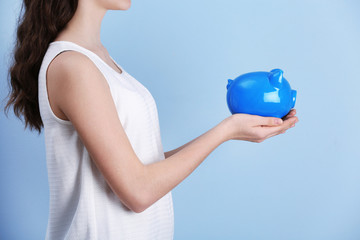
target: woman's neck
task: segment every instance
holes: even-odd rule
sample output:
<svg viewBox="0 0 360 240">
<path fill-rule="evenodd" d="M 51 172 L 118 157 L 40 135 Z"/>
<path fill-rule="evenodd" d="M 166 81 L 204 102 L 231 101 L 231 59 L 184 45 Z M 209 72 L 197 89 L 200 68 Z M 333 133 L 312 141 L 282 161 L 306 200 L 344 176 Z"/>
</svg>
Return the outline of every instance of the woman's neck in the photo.
<svg viewBox="0 0 360 240">
<path fill-rule="evenodd" d="M 100 39 L 101 25 L 103 18 L 106 13 L 106 9 L 101 8 L 93 2 L 89 1 L 83 1 L 79 0 L 78 7 L 73 17 L 66 26 L 64 30 L 56 37 L 55 41 L 59 41 L 64 40 L 71 41 L 91 50 L 98 51 L 104 49 Z"/>
</svg>

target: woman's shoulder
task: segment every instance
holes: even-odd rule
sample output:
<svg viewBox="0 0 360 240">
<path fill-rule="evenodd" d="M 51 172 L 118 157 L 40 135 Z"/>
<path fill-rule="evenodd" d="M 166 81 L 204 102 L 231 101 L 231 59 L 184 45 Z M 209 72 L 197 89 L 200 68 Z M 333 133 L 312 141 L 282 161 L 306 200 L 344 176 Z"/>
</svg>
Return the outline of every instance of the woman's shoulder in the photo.
<svg viewBox="0 0 360 240">
<path fill-rule="evenodd" d="M 64 51 L 55 56 L 50 63 L 47 70 L 47 78 L 57 78 L 66 79 L 70 80 L 74 78 L 78 79 L 85 75 L 93 74 L 99 72 L 98 68 L 96 66 L 91 59 L 85 55 L 79 52 L 75 51 Z"/>
<path fill-rule="evenodd" d="M 46 75 L 48 92 L 50 102 L 53 108 L 53 112 L 58 113 L 58 117 L 68 120 L 69 118 L 69 110 L 73 104 L 75 99 L 82 98 L 86 98 L 91 92 L 89 88 L 100 89 L 108 88 L 106 81 L 100 71 L 88 57 L 78 52 L 72 51 L 66 51 L 56 56 L 49 65 Z"/>
</svg>

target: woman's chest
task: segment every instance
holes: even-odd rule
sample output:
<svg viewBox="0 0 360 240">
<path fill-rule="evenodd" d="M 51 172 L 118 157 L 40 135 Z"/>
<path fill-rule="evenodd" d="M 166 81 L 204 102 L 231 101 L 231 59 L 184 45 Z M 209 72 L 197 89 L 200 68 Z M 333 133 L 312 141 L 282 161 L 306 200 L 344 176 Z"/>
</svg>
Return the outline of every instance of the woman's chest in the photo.
<svg viewBox="0 0 360 240">
<path fill-rule="evenodd" d="M 157 110 L 155 101 L 152 95 L 145 86 L 144 86 L 134 78 L 126 73 L 122 77 L 114 80 L 110 85 L 114 100 L 120 120 L 123 125 L 125 129 L 129 127 L 141 129 L 148 128 L 153 128 L 157 124 Z"/>
</svg>

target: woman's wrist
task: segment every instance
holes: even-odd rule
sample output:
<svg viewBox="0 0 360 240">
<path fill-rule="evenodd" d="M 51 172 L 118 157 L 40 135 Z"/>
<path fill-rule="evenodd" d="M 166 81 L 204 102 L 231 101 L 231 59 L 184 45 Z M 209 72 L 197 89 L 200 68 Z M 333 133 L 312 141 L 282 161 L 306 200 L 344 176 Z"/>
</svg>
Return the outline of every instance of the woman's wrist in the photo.
<svg viewBox="0 0 360 240">
<path fill-rule="evenodd" d="M 219 135 L 222 141 L 222 143 L 228 141 L 232 139 L 231 122 L 231 116 L 230 116 L 220 122 L 216 127 L 220 128 Z"/>
</svg>

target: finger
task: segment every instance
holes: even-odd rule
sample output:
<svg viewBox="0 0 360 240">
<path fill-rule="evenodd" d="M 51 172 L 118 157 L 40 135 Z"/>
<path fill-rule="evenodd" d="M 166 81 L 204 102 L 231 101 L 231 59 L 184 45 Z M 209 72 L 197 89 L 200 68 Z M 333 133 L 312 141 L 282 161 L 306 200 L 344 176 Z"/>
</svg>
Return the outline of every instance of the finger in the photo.
<svg viewBox="0 0 360 240">
<path fill-rule="evenodd" d="M 259 116 L 257 120 L 257 124 L 255 125 L 260 126 L 278 126 L 283 124 L 283 120 L 281 118 L 271 117 L 263 117 Z"/>
<path fill-rule="evenodd" d="M 280 132 L 275 132 L 267 136 L 267 138 L 273 137 L 273 136 L 286 133 L 287 130 L 295 126 L 295 125 L 297 121 L 295 121 L 291 126 L 285 129 L 278 131 Z"/>
<path fill-rule="evenodd" d="M 286 115 L 282 118 L 283 120 L 288 118 L 289 117 L 297 115 L 296 114 L 296 109 L 291 109 L 287 115 Z"/>
<path fill-rule="evenodd" d="M 288 116 L 295 116 L 296 114 L 296 109 L 292 109 L 287 115 Z"/>
<path fill-rule="evenodd" d="M 293 126 L 297 121 L 298 123 L 298 119 L 295 115 L 294 117 L 289 117 L 289 119 L 285 120 L 281 126 L 272 127 L 264 128 L 265 134 L 267 136 L 266 138 L 277 135 L 287 130 Z"/>
<path fill-rule="evenodd" d="M 284 121 L 290 118 L 295 116 L 295 114 L 291 114 L 287 115 L 281 119 Z"/>
<path fill-rule="evenodd" d="M 281 127 L 282 129 L 280 130 L 286 130 L 290 128 L 296 123 L 298 122 L 298 117 L 294 116 L 292 117 L 290 117 L 284 120 L 284 122 Z"/>
<path fill-rule="evenodd" d="M 294 116 L 290 117 L 284 120 L 284 124 L 288 126 L 292 126 L 291 125 L 298 122 L 299 121 L 297 116 Z"/>
<path fill-rule="evenodd" d="M 292 109 L 288 112 L 287 116 L 292 116 L 296 114 L 296 109 Z"/>
</svg>

